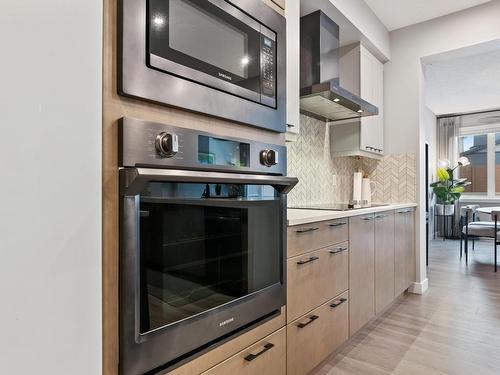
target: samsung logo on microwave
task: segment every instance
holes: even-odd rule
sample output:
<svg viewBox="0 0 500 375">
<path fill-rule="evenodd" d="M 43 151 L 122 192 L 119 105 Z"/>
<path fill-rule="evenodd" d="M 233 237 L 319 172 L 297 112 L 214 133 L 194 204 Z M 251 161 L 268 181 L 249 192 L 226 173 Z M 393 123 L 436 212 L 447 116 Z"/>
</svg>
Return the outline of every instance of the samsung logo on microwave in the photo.
<svg viewBox="0 0 500 375">
<path fill-rule="evenodd" d="M 219 327 L 222 327 L 230 323 L 234 322 L 234 317 L 232 317 L 230 318 L 225 320 L 219 323 Z"/>
<path fill-rule="evenodd" d="M 231 81 L 232 79 L 233 78 L 223 73 L 219 72 L 218 73 L 219 77 L 226 79 Z"/>
</svg>

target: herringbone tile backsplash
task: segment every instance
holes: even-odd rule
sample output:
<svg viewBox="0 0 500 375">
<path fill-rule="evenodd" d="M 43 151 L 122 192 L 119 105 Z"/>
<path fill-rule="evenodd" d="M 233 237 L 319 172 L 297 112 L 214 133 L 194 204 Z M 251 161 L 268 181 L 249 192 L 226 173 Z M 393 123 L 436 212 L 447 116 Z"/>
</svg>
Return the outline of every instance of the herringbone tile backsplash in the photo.
<svg viewBox="0 0 500 375">
<path fill-rule="evenodd" d="M 376 188 L 372 198 L 373 202 L 383 203 L 416 202 L 416 155 L 412 153 L 385 156 L 381 161 L 367 158 L 347 157 L 331 158 L 330 153 L 330 144 L 329 127 L 323 122 L 303 115 L 301 116 L 300 133 L 296 142 L 287 143 L 288 155 L 288 175 L 299 177 L 299 184 L 288 194 L 288 206 L 328 203 L 346 203 L 351 199 L 352 187 L 352 176 L 354 172 L 361 168 L 364 172 L 368 173 Z"/>
</svg>

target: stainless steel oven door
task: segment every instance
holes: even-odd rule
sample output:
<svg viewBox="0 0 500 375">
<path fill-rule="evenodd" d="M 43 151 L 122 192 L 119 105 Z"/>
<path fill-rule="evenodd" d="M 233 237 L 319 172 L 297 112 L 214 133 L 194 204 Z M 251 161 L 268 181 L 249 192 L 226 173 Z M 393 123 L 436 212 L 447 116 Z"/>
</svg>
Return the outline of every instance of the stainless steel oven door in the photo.
<svg viewBox="0 0 500 375">
<path fill-rule="evenodd" d="M 295 185 L 297 179 L 277 176 L 245 175 L 226 173 L 130 168 L 121 170 L 122 197 L 120 259 L 120 368 L 122 374 L 139 374 L 172 367 L 233 335 L 277 314 L 285 303 L 284 272 L 284 258 L 286 221 L 286 192 Z"/>
</svg>

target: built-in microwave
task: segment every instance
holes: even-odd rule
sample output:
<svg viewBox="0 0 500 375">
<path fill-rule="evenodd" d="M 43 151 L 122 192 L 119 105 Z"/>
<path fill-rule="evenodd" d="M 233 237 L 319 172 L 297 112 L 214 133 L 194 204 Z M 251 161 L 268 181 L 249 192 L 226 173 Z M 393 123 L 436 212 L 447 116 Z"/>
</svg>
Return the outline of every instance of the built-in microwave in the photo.
<svg viewBox="0 0 500 375">
<path fill-rule="evenodd" d="M 121 13 L 121 62 L 119 89 L 121 94 L 196 111 L 280 132 L 286 131 L 285 99 L 285 21 L 283 17 L 260 0 L 122 0 Z"/>
</svg>

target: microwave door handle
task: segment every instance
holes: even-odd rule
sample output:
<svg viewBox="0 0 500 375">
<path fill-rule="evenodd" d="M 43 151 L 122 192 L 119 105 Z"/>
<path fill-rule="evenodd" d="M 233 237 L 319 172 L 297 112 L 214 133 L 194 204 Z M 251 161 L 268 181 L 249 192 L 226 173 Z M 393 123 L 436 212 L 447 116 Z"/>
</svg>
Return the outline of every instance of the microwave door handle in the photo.
<svg viewBox="0 0 500 375">
<path fill-rule="evenodd" d="M 162 182 L 160 181 L 171 182 L 212 183 L 245 184 L 264 185 L 270 185 L 276 188 L 280 193 L 285 194 L 289 192 L 298 182 L 298 178 L 292 177 L 262 175 L 240 174 L 217 172 L 195 171 L 145 168 L 122 168 L 120 171 L 120 183 L 122 191 L 126 196 L 132 196 L 140 194 L 147 183 L 151 181 Z"/>
</svg>

